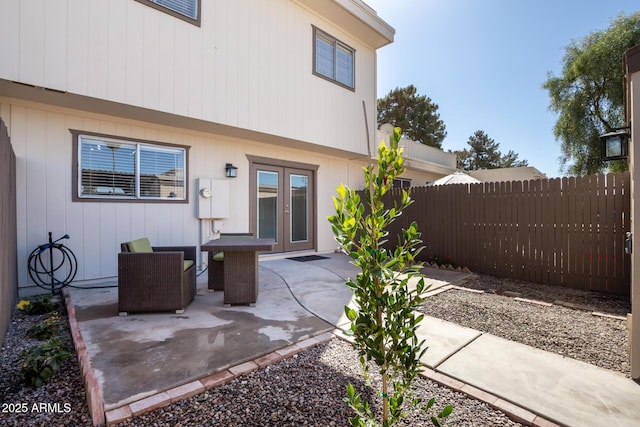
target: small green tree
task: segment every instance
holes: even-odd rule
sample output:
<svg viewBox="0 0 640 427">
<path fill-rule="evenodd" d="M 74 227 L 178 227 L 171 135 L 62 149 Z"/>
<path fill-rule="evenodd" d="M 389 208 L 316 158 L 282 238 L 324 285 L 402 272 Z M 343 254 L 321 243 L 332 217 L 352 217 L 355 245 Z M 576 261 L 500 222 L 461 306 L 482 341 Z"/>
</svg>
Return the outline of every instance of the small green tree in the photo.
<svg viewBox="0 0 640 427">
<path fill-rule="evenodd" d="M 355 190 L 347 188 L 342 183 L 337 189 L 338 197 L 333 197 L 336 214 L 328 217 L 337 241 L 361 270 L 355 280 L 350 280 L 346 283 L 354 293 L 357 310 L 345 306 L 345 312 L 351 323 L 350 330 L 364 373 L 368 375 L 370 363 L 374 363 L 380 368 L 382 387 L 378 394 L 382 400 L 382 423 L 378 424 L 369 403 L 363 400 L 350 383 L 345 401 L 356 411 L 356 417 L 349 419 L 352 426 L 394 425 L 403 418 L 406 401 L 415 407 L 422 406 L 425 411 L 430 411 L 434 404 L 434 399 L 429 400 L 425 405 L 414 395 L 412 385 L 422 365 L 420 359 L 426 350 L 424 339 L 420 342 L 415 331 L 424 316 L 415 311 L 425 299 L 424 292 L 428 289 L 420 272 L 422 265 L 414 258 L 422 250 L 420 236 L 415 221 L 399 237 L 397 246 L 393 251 L 383 248 L 387 234 L 386 227 L 401 215 L 402 210 L 412 203 L 408 191 L 402 190 L 401 200 L 388 209 L 381 199 L 392 187 L 393 180 L 404 172 L 402 149 L 398 145 L 402 132 L 396 127 L 388 147 L 383 141 L 378 148 L 377 172 L 372 164 L 364 169 L 365 186 L 364 197 L 368 207 L 368 213 Z M 443 411 L 430 418 L 435 425 L 440 425 L 440 421 L 451 413 L 453 407 L 447 406 Z M 414 287 L 410 285 L 410 279 L 419 277 Z"/>
</svg>

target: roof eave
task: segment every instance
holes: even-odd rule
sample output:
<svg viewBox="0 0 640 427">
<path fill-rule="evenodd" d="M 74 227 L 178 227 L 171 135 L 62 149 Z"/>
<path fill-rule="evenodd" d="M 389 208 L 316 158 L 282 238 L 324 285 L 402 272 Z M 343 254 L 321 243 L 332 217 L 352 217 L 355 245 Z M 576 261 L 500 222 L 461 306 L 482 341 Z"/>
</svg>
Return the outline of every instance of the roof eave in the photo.
<svg viewBox="0 0 640 427">
<path fill-rule="evenodd" d="M 377 15 L 376 11 L 361 0 L 295 0 L 300 4 L 320 15 L 344 29 L 375 49 L 380 48 L 394 41 L 395 29 Z"/>
</svg>

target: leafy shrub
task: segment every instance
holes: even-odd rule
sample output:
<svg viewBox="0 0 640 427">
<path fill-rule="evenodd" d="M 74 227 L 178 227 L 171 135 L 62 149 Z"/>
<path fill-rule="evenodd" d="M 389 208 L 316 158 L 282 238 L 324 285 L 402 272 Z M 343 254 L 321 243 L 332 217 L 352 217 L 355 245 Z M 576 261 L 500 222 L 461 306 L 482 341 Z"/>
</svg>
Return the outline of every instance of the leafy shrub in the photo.
<svg viewBox="0 0 640 427">
<path fill-rule="evenodd" d="M 32 315 L 39 315 L 43 314 L 50 313 L 58 309 L 59 306 L 57 302 L 53 300 L 51 295 L 42 295 L 29 299 L 23 299 L 17 304 L 17 308 L 21 311 L 27 314 Z"/>
<path fill-rule="evenodd" d="M 37 339 L 41 341 L 51 338 L 57 334 L 60 328 L 60 317 L 56 314 L 55 314 L 49 318 L 48 318 L 41 322 L 32 326 L 26 331 L 25 336 L 28 338 L 33 338 Z"/>
<path fill-rule="evenodd" d="M 22 351 L 20 355 L 24 358 L 21 371 L 24 381 L 28 384 L 35 387 L 39 387 L 45 384 L 55 372 L 59 370 L 63 362 L 68 359 L 71 355 L 67 347 L 66 340 L 59 338 L 53 338 L 45 343 L 32 347 L 28 350 Z"/>
</svg>

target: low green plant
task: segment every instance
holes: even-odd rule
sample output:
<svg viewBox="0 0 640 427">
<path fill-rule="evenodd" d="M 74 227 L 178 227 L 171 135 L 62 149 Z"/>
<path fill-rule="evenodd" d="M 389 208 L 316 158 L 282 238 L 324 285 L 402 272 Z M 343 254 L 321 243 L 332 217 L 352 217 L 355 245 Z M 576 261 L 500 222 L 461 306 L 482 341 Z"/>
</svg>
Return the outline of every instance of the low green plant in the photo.
<svg viewBox="0 0 640 427">
<path fill-rule="evenodd" d="M 43 321 L 32 326 L 26 331 L 25 336 L 28 338 L 34 338 L 41 341 L 44 340 L 49 339 L 56 335 L 59 331 L 60 327 L 60 318 L 57 313 Z"/>
<path fill-rule="evenodd" d="M 407 190 L 402 190 L 402 199 L 391 207 L 385 207 L 382 198 L 392 188 L 393 180 L 405 171 L 400 147 L 401 131 L 395 128 L 388 147 L 383 141 L 379 146 L 377 169 L 371 164 L 364 169 L 365 186 L 363 202 L 357 192 L 341 184 L 337 189 L 338 196 L 333 198 L 336 214 L 329 217 L 336 240 L 361 271 L 354 280 L 350 279 L 346 284 L 353 292 L 357 310 L 347 306 L 344 311 L 351 322 L 350 331 L 366 378 L 368 377 L 369 365 L 373 363 L 378 366 L 381 376 L 381 389 L 375 393 L 381 398 L 382 420 L 380 424 L 369 403 L 349 384 L 345 401 L 357 414 L 349 420 L 352 426 L 390 426 L 400 422 L 406 414 L 406 404 L 421 408 L 428 413 L 433 424 L 437 426 L 451 413 L 452 407 L 448 406 L 438 413 L 433 413 L 435 400 L 431 399 L 425 404 L 415 393 L 412 384 L 423 365 L 420 359 L 426 350 L 425 342 L 418 339 L 416 331 L 424 316 L 415 310 L 425 301 L 424 293 L 428 289 L 420 272 L 422 264 L 415 260 L 422 249 L 420 235 L 415 221 L 399 236 L 397 246 L 392 251 L 384 247 L 388 233 L 385 229 L 401 215 L 403 209 L 413 203 Z"/>
<path fill-rule="evenodd" d="M 17 308 L 22 312 L 31 315 L 39 315 L 43 314 L 50 313 L 58 309 L 58 303 L 54 301 L 51 295 L 42 295 L 40 296 L 34 297 L 31 299 L 21 299 L 17 305 Z"/>
<path fill-rule="evenodd" d="M 47 383 L 53 374 L 60 369 L 63 362 L 69 358 L 71 354 L 68 349 L 66 340 L 59 338 L 53 338 L 44 343 L 30 348 L 21 352 L 20 356 L 24 358 L 21 369 L 21 374 L 25 382 L 30 385 L 35 387 L 39 387 Z"/>
</svg>

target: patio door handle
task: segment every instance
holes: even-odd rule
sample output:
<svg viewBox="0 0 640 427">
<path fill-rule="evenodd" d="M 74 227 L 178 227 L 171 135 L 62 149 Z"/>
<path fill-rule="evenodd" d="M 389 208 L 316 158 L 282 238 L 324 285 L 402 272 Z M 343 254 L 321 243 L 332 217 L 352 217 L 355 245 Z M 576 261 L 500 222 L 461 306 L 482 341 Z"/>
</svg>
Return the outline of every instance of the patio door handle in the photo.
<svg viewBox="0 0 640 427">
<path fill-rule="evenodd" d="M 285 204 L 284 211 L 285 214 L 289 214 L 290 213 L 289 209 L 289 205 L 287 204 Z"/>
</svg>

